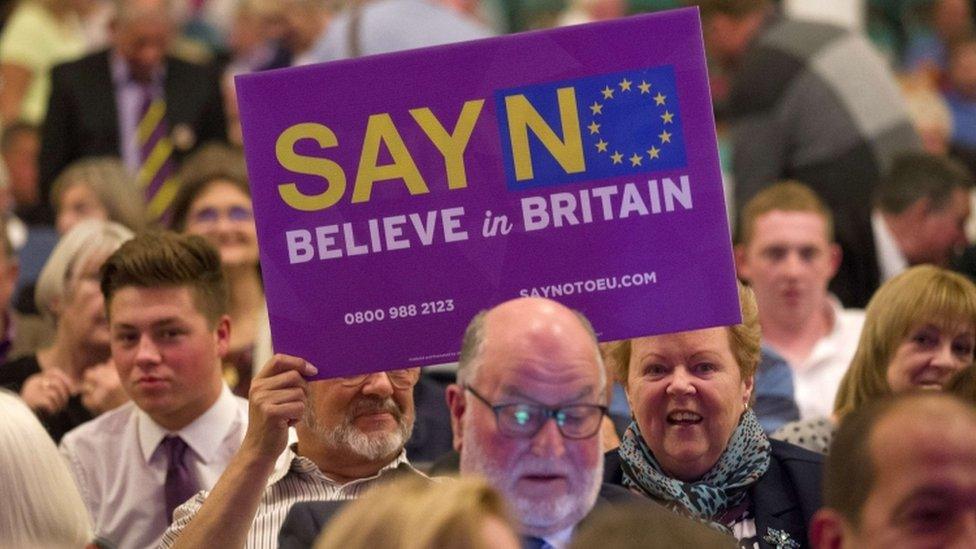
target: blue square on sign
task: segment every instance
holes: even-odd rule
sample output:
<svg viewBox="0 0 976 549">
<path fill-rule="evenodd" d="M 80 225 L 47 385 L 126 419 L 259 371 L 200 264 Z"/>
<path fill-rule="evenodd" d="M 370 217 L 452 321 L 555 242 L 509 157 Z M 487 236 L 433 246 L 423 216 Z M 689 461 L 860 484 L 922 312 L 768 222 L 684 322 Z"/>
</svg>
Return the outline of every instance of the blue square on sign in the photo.
<svg viewBox="0 0 976 549">
<path fill-rule="evenodd" d="M 663 66 L 494 91 L 508 189 L 519 190 L 676 169 L 687 165 L 681 117 L 673 67 Z"/>
</svg>

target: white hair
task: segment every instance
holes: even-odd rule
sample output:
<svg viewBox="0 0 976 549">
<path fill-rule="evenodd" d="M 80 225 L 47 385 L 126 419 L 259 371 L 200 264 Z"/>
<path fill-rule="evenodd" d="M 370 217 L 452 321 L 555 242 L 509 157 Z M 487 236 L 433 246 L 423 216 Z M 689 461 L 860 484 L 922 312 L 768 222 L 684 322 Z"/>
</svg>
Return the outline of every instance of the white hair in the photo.
<svg viewBox="0 0 976 549">
<path fill-rule="evenodd" d="M 24 402 L 14 394 L 0 389 L 0 489 L 0 494 L 4 494 L 4 501 L 0 508 L 0 547 L 82 547 L 94 538 L 88 513 L 73 478 L 50 436 Z"/>
<path fill-rule="evenodd" d="M 132 231 L 118 223 L 89 219 L 79 223 L 59 240 L 40 273 L 36 287 L 35 300 L 39 310 L 49 319 L 56 316 L 52 307 L 54 302 L 65 297 L 72 286 L 70 282 L 80 269 L 84 268 L 91 259 L 98 258 L 103 260 L 134 236 Z"/>
</svg>

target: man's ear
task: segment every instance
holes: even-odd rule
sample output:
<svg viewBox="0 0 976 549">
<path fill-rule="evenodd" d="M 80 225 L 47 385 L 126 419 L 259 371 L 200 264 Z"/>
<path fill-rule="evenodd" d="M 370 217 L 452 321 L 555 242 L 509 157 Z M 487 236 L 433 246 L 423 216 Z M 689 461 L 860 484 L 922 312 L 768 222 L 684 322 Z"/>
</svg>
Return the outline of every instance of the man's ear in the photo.
<svg viewBox="0 0 976 549">
<path fill-rule="evenodd" d="M 466 408 L 466 402 L 463 388 L 460 385 L 452 384 L 447 387 L 445 395 L 450 414 L 453 437 L 453 446 L 456 451 L 460 452 L 462 447 L 463 433 L 463 418 Z"/>
<path fill-rule="evenodd" d="M 223 315 L 218 321 L 214 331 L 217 344 L 218 355 L 223 359 L 225 357 L 229 350 L 231 334 L 231 323 L 229 315 Z"/>
<path fill-rule="evenodd" d="M 809 531 L 810 544 L 815 549 L 839 549 L 845 546 L 846 524 L 845 520 L 836 510 L 826 507 L 817 511 L 811 520 Z"/>
<path fill-rule="evenodd" d="M 828 248 L 830 271 L 830 281 L 836 275 L 843 258 L 843 253 L 841 247 L 836 243 L 831 243 Z"/>
</svg>

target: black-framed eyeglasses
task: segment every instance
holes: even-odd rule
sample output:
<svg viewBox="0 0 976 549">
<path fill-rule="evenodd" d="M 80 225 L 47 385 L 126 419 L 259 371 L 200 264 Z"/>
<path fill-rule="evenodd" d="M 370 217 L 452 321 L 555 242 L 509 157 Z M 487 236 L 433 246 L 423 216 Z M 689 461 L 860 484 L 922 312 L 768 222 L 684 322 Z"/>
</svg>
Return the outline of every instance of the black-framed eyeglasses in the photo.
<svg viewBox="0 0 976 549">
<path fill-rule="evenodd" d="M 380 374 L 385 374 L 390 381 L 391 385 L 398 389 L 404 389 L 412 387 L 416 382 L 419 377 L 419 369 L 415 368 L 411 368 L 375 373 Z M 374 373 L 370 373 L 337 378 L 339 382 L 342 386 L 349 387 L 358 387 L 364 384 L 367 379 Z"/>
<path fill-rule="evenodd" d="M 468 385 L 463 387 L 493 411 L 499 431 L 504 435 L 514 438 L 531 438 L 542 428 L 549 419 L 553 419 L 564 438 L 578 440 L 592 437 L 599 431 L 603 417 L 607 412 L 607 407 L 593 404 L 573 404 L 554 408 L 529 403 L 493 404 Z"/>
</svg>

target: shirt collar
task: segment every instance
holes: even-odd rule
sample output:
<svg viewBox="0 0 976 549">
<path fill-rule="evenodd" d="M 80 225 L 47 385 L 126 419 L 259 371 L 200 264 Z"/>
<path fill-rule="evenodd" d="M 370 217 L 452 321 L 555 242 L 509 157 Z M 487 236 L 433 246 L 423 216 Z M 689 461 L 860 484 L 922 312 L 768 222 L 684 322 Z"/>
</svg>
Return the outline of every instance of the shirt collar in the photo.
<svg viewBox="0 0 976 549">
<path fill-rule="evenodd" d="M 136 421 L 139 442 L 145 461 L 149 463 L 164 437 L 171 435 L 179 435 L 200 459 L 204 463 L 208 463 L 215 458 L 226 433 L 237 420 L 237 402 L 225 383 L 217 400 L 208 410 L 184 428 L 176 432 L 169 431 L 158 424 L 145 412 L 137 407 Z"/>
<path fill-rule="evenodd" d="M 871 219 L 875 246 L 877 251 L 878 263 L 882 283 L 907 269 L 909 265 L 907 260 L 902 253 L 880 211 L 875 210 L 872 214 Z"/>
<path fill-rule="evenodd" d="M 350 481 L 344 485 L 331 479 L 324 474 L 313 461 L 296 453 L 297 443 L 288 446 L 278 459 L 273 472 L 268 481 L 268 486 L 275 484 L 288 474 L 293 472 L 299 474 L 317 476 L 337 486 L 346 486 L 375 480 L 387 471 L 398 467 L 403 464 L 412 468 L 407 459 L 405 450 L 401 450 L 398 457 L 382 468 L 374 475 Z M 423 474 L 415 469 L 418 474 Z"/>
<path fill-rule="evenodd" d="M 142 84 L 132 79 L 127 62 L 116 50 L 112 49 L 109 53 L 109 57 L 110 71 L 113 83 L 116 88 L 132 84 Z M 163 64 L 154 71 L 150 84 L 152 88 L 161 90 L 166 73 L 165 64 Z"/>
</svg>

